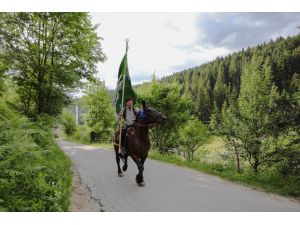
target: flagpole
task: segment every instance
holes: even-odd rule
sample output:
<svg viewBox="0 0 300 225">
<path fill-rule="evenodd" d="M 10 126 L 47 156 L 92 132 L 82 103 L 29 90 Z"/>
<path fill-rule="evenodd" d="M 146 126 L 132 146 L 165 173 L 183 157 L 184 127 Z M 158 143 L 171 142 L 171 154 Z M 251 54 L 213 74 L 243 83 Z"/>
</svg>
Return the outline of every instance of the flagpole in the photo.
<svg viewBox="0 0 300 225">
<path fill-rule="evenodd" d="M 122 96 L 121 111 L 122 115 L 121 113 L 120 126 L 119 141 L 119 153 L 121 153 L 121 147 L 122 129 L 123 117 L 123 113 L 125 112 L 122 112 L 124 105 L 124 99 L 125 83 L 125 78 L 126 74 L 123 74 L 123 83 Z M 125 39 L 126 43 L 126 61 L 127 59 L 128 43 L 129 39 Z"/>
</svg>

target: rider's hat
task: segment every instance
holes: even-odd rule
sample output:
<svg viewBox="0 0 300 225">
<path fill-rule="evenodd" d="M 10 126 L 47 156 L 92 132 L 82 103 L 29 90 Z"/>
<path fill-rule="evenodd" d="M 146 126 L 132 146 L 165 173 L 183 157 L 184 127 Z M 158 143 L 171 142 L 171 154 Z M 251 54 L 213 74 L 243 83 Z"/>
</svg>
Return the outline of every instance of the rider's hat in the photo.
<svg viewBox="0 0 300 225">
<path fill-rule="evenodd" d="M 133 104 L 133 99 L 131 98 L 127 98 L 126 105 Z"/>
</svg>

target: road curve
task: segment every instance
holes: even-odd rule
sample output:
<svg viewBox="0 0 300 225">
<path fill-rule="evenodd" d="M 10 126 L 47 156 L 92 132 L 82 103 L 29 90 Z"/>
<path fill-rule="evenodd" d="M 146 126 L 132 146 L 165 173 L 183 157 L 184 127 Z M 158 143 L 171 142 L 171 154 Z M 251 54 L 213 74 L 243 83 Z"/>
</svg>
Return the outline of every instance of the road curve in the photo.
<svg viewBox="0 0 300 225">
<path fill-rule="evenodd" d="M 145 163 L 145 169 L 144 174 L 146 186 L 142 187 L 137 186 L 135 182 L 135 176 L 138 171 L 136 166 L 133 161 L 129 159 L 129 167 L 124 177 L 118 177 L 115 159 L 114 152 L 90 146 L 58 140 L 58 144 L 71 159 L 74 165 L 75 170 L 79 173 L 82 184 L 86 186 L 90 192 L 91 197 L 99 204 L 99 211 L 144 212 L 184 212 L 188 211 L 195 212 L 214 211 L 212 212 L 251 211 L 255 212 L 276 211 L 300 211 L 300 202 L 295 200 L 264 192 L 255 190 L 244 186 L 232 183 L 211 175 L 204 174 L 200 172 L 149 159 Z"/>
</svg>

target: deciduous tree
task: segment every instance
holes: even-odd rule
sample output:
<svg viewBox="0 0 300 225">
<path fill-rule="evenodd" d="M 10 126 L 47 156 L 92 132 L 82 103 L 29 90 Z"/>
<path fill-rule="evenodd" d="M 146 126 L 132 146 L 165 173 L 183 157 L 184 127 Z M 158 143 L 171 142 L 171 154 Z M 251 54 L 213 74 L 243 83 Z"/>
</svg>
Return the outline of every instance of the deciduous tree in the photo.
<svg viewBox="0 0 300 225">
<path fill-rule="evenodd" d="M 63 106 L 68 100 L 66 93 L 69 89 L 79 86 L 82 80 L 91 78 L 96 73 L 96 63 L 105 60 L 100 44 L 101 38 L 97 36 L 96 30 L 97 26 L 92 25 L 90 17 L 87 13 L 51 13 L 44 12 L 40 13 L 0 13 L 0 49 L 2 57 L 9 70 L 9 72 L 14 78 L 18 86 L 18 90 L 23 106 L 23 111 L 31 117 L 35 117 L 39 114 L 44 113 L 55 115 L 59 114 Z"/>
</svg>

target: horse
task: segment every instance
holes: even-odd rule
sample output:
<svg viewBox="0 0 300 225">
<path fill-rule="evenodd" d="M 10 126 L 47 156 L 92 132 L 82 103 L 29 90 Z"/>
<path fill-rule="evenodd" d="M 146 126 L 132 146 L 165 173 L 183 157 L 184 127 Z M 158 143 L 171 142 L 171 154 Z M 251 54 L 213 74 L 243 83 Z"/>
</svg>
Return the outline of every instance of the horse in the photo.
<svg viewBox="0 0 300 225">
<path fill-rule="evenodd" d="M 128 167 L 127 160 L 128 156 L 130 156 L 136 164 L 139 172 L 136 176 L 136 182 L 140 187 L 145 185 L 143 174 L 144 168 L 144 163 L 148 155 L 151 145 L 149 138 L 149 130 L 157 124 L 163 124 L 167 119 L 164 115 L 153 108 L 147 107 L 145 101 L 142 102 L 143 108 L 137 115 L 136 119 L 132 126 L 127 131 L 126 140 L 125 144 L 126 152 L 123 158 L 124 164 L 121 171 L 120 160 L 121 156 L 119 152 L 119 130 L 115 131 L 114 145 L 116 160 L 118 168 L 118 173 L 119 177 L 125 176 L 121 173 L 126 171 Z"/>
</svg>

